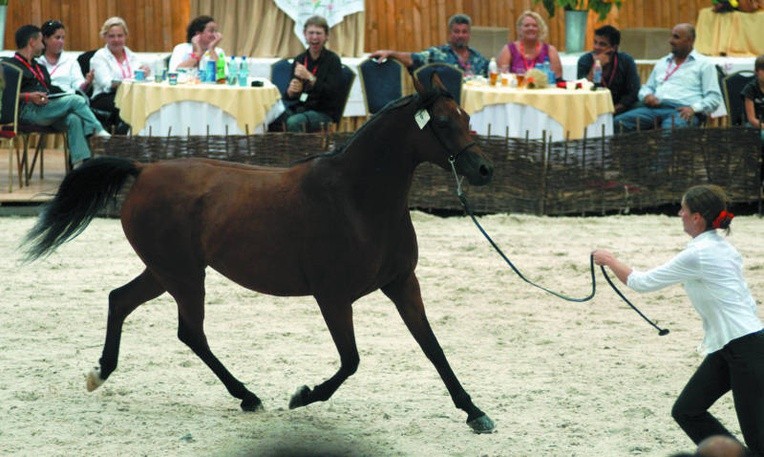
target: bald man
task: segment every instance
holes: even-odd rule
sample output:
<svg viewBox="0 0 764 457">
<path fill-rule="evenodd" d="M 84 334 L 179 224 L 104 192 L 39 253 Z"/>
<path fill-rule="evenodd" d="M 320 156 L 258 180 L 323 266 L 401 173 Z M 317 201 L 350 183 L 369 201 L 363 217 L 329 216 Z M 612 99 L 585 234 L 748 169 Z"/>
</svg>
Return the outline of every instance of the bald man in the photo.
<svg viewBox="0 0 764 457">
<path fill-rule="evenodd" d="M 638 124 L 640 129 L 651 129 L 655 124 L 665 129 L 686 127 L 699 125 L 700 121 L 716 110 L 722 102 L 722 96 L 715 67 L 711 60 L 694 50 L 695 30 L 691 24 L 683 23 L 674 26 L 669 42 L 672 52 L 657 62 L 648 80 L 641 88 L 638 96 L 643 105 L 614 116 L 615 133 L 635 131 Z"/>
</svg>

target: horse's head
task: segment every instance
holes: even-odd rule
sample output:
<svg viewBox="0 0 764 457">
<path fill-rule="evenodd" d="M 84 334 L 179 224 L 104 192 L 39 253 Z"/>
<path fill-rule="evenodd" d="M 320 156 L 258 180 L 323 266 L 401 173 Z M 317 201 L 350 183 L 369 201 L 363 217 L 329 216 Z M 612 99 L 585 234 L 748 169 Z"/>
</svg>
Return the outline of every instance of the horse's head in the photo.
<svg viewBox="0 0 764 457">
<path fill-rule="evenodd" d="M 423 84 L 414 77 L 414 84 L 421 100 L 420 107 L 415 116 L 419 129 L 428 130 L 440 148 L 423 148 L 426 155 L 423 160 L 429 161 L 449 170 L 452 164 L 458 174 L 466 177 L 470 184 L 477 185 L 485 185 L 491 181 L 493 170 L 493 165 L 480 148 L 473 140 L 469 125 L 469 115 L 461 109 L 446 89 L 437 73 L 433 73 L 430 88 L 426 89 Z"/>
</svg>

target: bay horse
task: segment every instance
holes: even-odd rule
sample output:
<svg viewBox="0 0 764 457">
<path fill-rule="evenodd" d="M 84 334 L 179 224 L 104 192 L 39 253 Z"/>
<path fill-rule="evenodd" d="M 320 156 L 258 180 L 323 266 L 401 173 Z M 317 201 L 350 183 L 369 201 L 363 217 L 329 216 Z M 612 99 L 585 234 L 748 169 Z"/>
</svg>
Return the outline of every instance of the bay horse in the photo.
<svg viewBox="0 0 764 457">
<path fill-rule="evenodd" d="M 360 365 L 354 333 L 352 303 L 379 288 L 394 303 L 404 323 L 440 375 L 456 407 L 466 412 L 468 425 L 479 434 L 493 431 L 494 422 L 474 404 L 453 372 L 427 320 L 415 269 L 419 252 L 407 202 L 415 167 L 425 161 L 466 177 L 472 185 L 486 185 L 491 179 L 494 166 L 471 137 L 467 115 L 453 100 L 436 74 L 428 89 L 415 80 L 416 93 L 392 103 L 368 121 L 340 148 L 310 157 L 287 168 L 261 167 L 207 159 L 176 159 L 147 164 L 123 158 L 101 157 L 90 160 L 66 176 L 58 191 L 24 239 L 27 260 L 39 259 L 82 232 L 93 218 L 125 187 L 127 191 L 119 214 L 125 236 L 146 267 L 136 278 L 109 293 L 105 342 L 99 364 L 88 376 L 87 388 L 93 392 L 116 370 L 122 327 L 126 318 L 140 305 L 168 291 L 178 306 L 178 336 L 216 375 L 245 412 L 263 409 L 261 400 L 226 369 L 210 349 L 204 332 L 205 268 L 209 266 L 231 280 L 254 291 L 279 296 L 314 296 L 341 358 L 338 372 L 312 389 L 302 385 L 288 402 L 291 409 L 328 399 Z"/>
</svg>

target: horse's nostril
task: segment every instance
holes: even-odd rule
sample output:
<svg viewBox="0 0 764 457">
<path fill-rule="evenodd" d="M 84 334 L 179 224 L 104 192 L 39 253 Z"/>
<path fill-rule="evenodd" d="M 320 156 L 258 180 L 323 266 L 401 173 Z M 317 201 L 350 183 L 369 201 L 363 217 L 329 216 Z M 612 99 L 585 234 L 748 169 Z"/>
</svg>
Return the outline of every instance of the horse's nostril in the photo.
<svg viewBox="0 0 764 457">
<path fill-rule="evenodd" d="M 483 176 L 491 176 L 492 174 L 492 169 L 484 165 L 481 165 L 479 169 L 479 173 Z"/>
</svg>

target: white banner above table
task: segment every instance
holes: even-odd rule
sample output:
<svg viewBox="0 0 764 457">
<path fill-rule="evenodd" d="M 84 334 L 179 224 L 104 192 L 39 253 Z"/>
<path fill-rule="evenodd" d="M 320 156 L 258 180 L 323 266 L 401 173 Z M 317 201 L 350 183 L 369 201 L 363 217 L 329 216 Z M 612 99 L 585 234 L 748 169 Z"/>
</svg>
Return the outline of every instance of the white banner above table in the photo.
<svg viewBox="0 0 764 457">
<path fill-rule="evenodd" d="M 303 30 L 305 21 L 312 16 L 317 15 L 324 17 L 327 21 L 330 28 L 342 22 L 344 17 L 353 14 L 364 11 L 364 0 L 326 0 L 322 1 L 308 0 L 274 0 L 274 3 L 295 22 L 294 32 L 301 42 L 306 46 Z"/>
</svg>

